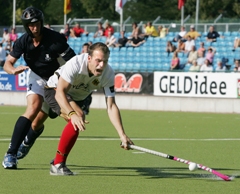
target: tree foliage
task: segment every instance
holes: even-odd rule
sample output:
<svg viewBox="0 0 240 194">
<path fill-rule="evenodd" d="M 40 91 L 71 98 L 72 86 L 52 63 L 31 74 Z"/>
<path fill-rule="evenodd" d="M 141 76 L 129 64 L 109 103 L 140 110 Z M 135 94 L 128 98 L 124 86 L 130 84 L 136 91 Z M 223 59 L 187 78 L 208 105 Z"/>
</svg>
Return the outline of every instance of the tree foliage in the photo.
<svg viewBox="0 0 240 194">
<path fill-rule="evenodd" d="M 136 21 L 152 21 L 160 15 L 162 19 L 169 20 L 176 20 L 180 21 L 181 16 L 181 12 L 178 8 L 178 0 L 128 0 L 124 7 L 124 19 L 130 16 Z M 119 21 L 119 14 L 115 10 L 115 0 L 71 0 L 72 10 L 67 16 L 69 18 L 102 18 L 114 21 Z M 63 24 L 64 20 L 63 8 L 64 4 L 64 0 L 24 0 L 18 1 L 16 0 L 16 24 L 22 24 L 20 19 L 22 11 L 27 7 L 32 5 L 42 10 L 45 16 L 45 22 L 52 24 Z M 225 17 L 234 18 L 239 18 L 240 14 L 240 0 L 199 0 L 200 4 L 199 11 L 199 20 L 213 20 L 221 14 Z M 0 8 L 0 26 L 12 25 L 13 1 L 11 0 L 0 0 L 1 5 Z M 196 0 L 187 0 L 185 6 L 185 16 L 190 14 L 192 18 L 195 18 L 196 10 Z"/>
</svg>

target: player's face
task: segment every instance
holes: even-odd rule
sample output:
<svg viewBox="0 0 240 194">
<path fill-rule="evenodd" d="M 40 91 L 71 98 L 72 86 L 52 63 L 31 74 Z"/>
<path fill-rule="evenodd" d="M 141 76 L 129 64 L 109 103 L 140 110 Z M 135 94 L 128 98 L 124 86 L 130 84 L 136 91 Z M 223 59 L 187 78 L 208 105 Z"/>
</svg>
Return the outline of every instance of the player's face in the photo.
<svg viewBox="0 0 240 194">
<path fill-rule="evenodd" d="M 96 50 L 94 51 L 92 56 L 89 55 L 88 58 L 88 69 L 89 73 L 93 74 L 95 76 L 101 76 L 104 69 L 107 66 L 109 55 L 104 54 L 103 52 L 99 50 Z"/>
<path fill-rule="evenodd" d="M 35 37 L 36 37 L 40 36 L 41 24 L 41 23 L 39 20 L 38 22 L 32 23 L 31 22 L 28 26 L 30 30 L 34 36 Z"/>
</svg>

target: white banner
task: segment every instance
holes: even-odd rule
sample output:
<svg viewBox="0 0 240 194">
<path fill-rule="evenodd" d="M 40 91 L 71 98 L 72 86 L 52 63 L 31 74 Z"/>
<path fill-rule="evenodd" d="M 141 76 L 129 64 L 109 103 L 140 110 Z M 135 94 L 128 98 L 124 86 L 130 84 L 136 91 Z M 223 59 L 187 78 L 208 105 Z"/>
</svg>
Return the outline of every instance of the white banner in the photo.
<svg viewBox="0 0 240 194">
<path fill-rule="evenodd" d="M 187 72 L 189 73 L 165 72 L 154 72 L 154 95 L 159 96 L 168 96 L 191 97 L 199 97 L 222 98 L 240 98 L 240 73 L 193 73 Z"/>
</svg>

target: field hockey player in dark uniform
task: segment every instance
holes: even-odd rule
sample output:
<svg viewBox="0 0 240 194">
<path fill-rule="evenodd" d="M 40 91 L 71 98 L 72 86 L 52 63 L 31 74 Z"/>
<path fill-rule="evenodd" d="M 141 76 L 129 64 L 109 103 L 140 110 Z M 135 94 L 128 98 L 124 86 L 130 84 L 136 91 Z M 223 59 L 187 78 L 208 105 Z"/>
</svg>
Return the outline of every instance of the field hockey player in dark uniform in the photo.
<svg viewBox="0 0 240 194">
<path fill-rule="evenodd" d="M 44 128 L 43 122 L 48 118 L 48 111 L 42 111 L 40 107 L 44 106 L 43 100 L 45 83 L 48 79 L 60 66 L 58 62 L 57 58 L 62 57 L 66 62 L 74 56 L 75 56 L 75 52 L 70 48 L 65 37 L 59 33 L 52 30 L 48 29 L 43 26 L 43 12 L 33 7 L 28 7 L 23 12 L 21 19 L 26 32 L 14 43 L 13 49 L 8 56 L 4 65 L 4 70 L 9 74 L 17 75 L 28 69 L 29 69 L 29 77 L 26 96 L 27 102 L 26 111 L 20 116 L 16 122 L 11 139 L 10 145 L 4 157 L 2 164 L 5 169 L 17 169 L 17 153 L 19 148 L 22 150 L 29 151 L 36 138 L 41 134 Z M 23 55 L 23 56 L 27 66 L 22 66 L 14 67 L 15 62 Z M 27 139 L 32 139 L 30 144 Z M 23 155 L 18 157 L 19 158 L 24 157 Z"/>
</svg>

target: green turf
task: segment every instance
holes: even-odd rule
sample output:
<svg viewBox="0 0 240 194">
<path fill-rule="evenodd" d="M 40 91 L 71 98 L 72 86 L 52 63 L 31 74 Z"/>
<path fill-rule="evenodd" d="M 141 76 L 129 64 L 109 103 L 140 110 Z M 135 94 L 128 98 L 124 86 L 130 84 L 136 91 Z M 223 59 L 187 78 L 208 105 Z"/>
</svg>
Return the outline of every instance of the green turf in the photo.
<svg viewBox="0 0 240 194">
<path fill-rule="evenodd" d="M 148 154 L 135 151 L 126 151 L 120 148 L 118 137 L 107 116 L 106 110 L 97 110 L 93 109 L 87 118 L 90 122 L 85 132 L 80 133 L 79 138 L 68 159 L 68 167 L 78 175 L 69 177 L 49 176 L 50 160 L 54 158 L 58 143 L 58 139 L 65 124 L 64 119 L 46 120 L 46 129 L 42 135 L 37 141 L 27 157 L 19 161 L 18 170 L 6 170 L 0 167 L 0 193 L 21 194 L 35 193 L 44 194 L 52 194 L 98 193 L 102 194 L 111 193 L 129 193 L 133 194 L 144 193 L 239 193 L 240 182 L 238 177 L 230 182 L 216 180 L 210 173 L 201 170 L 190 172 L 187 165 Z M 240 143 L 240 116 L 236 114 L 219 114 L 197 113 L 169 112 L 135 111 L 121 110 L 122 116 L 126 132 L 134 141 L 136 145 L 162 152 L 203 164 L 217 170 L 222 173 L 232 175 L 238 175 L 240 166 L 240 155 L 239 151 Z M 0 151 L 2 158 L 7 149 L 15 121 L 24 111 L 24 107 L 18 107 L 0 106 Z"/>
</svg>

